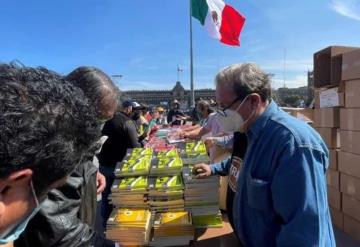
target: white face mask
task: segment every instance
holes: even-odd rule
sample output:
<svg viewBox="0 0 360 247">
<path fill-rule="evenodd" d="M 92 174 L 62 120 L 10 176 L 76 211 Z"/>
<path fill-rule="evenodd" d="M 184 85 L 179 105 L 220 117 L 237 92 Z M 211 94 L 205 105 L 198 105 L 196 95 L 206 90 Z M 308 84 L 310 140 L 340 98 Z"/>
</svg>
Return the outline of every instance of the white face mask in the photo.
<svg viewBox="0 0 360 247">
<path fill-rule="evenodd" d="M 228 133 L 232 133 L 236 131 L 240 131 L 242 133 L 246 132 L 245 131 L 244 127 L 245 123 L 249 120 L 244 120 L 244 118 L 237 112 L 246 101 L 249 95 L 247 95 L 243 100 L 236 110 L 226 109 L 224 113 L 225 114 L 218 114 L 219 116 L 220 123 L 224 131 Z M 251 116 L 247 119 L 251 118 L 253 114 L 251 114 Z"/>
<path fill-rule="evenodd" d="M 226 113 L 226 117 L 222 115 L 218 114 L 217 114 L 220 125 L 225 133 L 230 134 L 231 134 L 234 132 L 239 130 L 239 126 L 242 126 L 244 122 L 244 121 L 241 115 L 236 112 L 232 110 L 226 110 L 225 113 Z"/>
</svg>

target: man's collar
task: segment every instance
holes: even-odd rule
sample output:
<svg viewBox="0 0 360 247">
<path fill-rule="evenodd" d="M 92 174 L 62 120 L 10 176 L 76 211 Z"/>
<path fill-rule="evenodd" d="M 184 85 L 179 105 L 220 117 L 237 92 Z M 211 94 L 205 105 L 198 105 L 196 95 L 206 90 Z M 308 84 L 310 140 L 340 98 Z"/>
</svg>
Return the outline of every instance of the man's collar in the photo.
<svg viewBox="0 0 360 247">
<path fill-rule="evenodd" d="M 250 128 L 248 132 L 250 132 L 254 135 L 256 136 L 259 135 L 266 125 L 269 119 L 278 109 L 278 107 L 276 103 L 272 100 L 270 102 L 263 113 L 257 118 Z"/>
</svg>

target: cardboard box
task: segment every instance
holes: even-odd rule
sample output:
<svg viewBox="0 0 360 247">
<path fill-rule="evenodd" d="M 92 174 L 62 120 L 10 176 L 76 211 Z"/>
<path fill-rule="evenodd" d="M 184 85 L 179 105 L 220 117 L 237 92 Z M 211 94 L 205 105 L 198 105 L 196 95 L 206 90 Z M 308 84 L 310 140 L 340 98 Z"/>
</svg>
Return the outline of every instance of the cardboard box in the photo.
<svg viewBox="0 0 360 247">
<path fill-rule="evenodd" d="M 359 131 L 360 131 L 360 108 L 358 109 L 354 109 L 342 108 L 344 109 L 340 109 L 340 129 L 344 130 Z"/>
<path fill-rule="evenodd" d="M 338 169 L 338 154 L 339 150 L 335 149 L 329 149 L 329 169 L 337 171 Z"/>
<path fill-rule="evenodd" d="M 341 173 L 340 178 L 341 184 L 340 188 L 341 187 L 340 191 L 345 194 L 354 198 L 358 200 L 360 200 L 360 179 L 355 177 L 351 176 Z"/>
<path fill-rule="evenodd" d="M 356 47 L 332 46 L 331 46 L 315 53 L 314 56 L 314 86 L 318 88 L 330 85 L 338 85 L 341 80 L 339 80 L 342 76 L 342 68 L 340 69 L 342 63 L 343 57 L 340 57 L 341 54 L 357 49 Z"/>
<path fill-rule="evenodd" d="M 340 134 L 341 150 L 347 152 L 356 154 L 360 154 L 360 131 L 350 131 L 340 130 Z"/>
<path fill-rule="evenodd" d="M 360 92 L 360 80 L 354 80 L 350 81 L 345 81 L 342 83 L 341 84 L 339 91 L 344 92 L 345 98 L 345 107 L 350 108 L 360 108 L 360 102 L 359 98 Z"/>
<path fill-rule="evenodd" d="M 335 171 L 328 169 L 326 173 L 327 181 L 327 185 L 331 187 L 340 191 L 340 173 L 337 171 Z"/>
<path fill-rule="evenodd" d="M 341 151 L 338 154 L 338 168 L 341 173 L 344 173 L 355 177 L 360 178 L 360 155 L 352 154 L 353 153 L 348 153 Z"/>
<path fill-rule="evenodd" d="M 360 201 L 345 194 L 342 194 L 342 209 L 343 213 L 359 221 L 360 221 Z"/>
<path fill-rule="evenodd" d="M 360 242 L 360 222 L 354 219 L 353 218 L 346 215 L 344 215 L 344 232 L 351 236 L 355 240 Z"/>
<path fill-rule="evenodd" d="M 338 108 L 323 108 L 321 109 L 315 109 L 314 112 L 314 126 L 319 127 L 338 128 L 340 127 L 340 109 Z"/>
<path fill-rule="evenodd" d="M 343 230 L 344 226 L 344 214 L 340 211 L 336 209 L 329 207 L 330 211 L 330 213 L 333 225 L 337 227 L 338 229 Z"/>
<path fill-rule="evenodd" d="M 342 205 L 341 204 L 341 200 L 342 200 L 341 196 L 341 192 L 337 189 L 335 189 L 329 186 L 327 186 L 328 198 L 328 202 L 330 206 L 338 210 L 341 210 Z"/>
<path fill-rule="evenodd" d="M 350 52 L 343 54 L 342 61 L 342 77 L 341 77 L 343 81 L 356 79 L 360 79 L 360 49 L 357 49 Z"/>
<path fill-rule="evenodd" d="M 340 134 L 339 129 L 335 128 L 315 128 L 321 136 L 326 144 L 328 148 L 333 149 L 340 148 Z"/>
<path fill-rule="evenodd" d="M 315 108 L 327 108 L 343 106 L 343 103 L 344 99 L 342 98 L 344 94 L 343 92 L 339 92 L 339 87 L 334 87 L 336 88 L 325 89 L 315 90 L 314 101 Z"/>
<path fill-rule="evenodd" d="M 314 110 L 311 108 L 295 108 L 285 107 L 281 107 L 284 111 L 297 118 L 303 121 L 310 123 L 312 123 L 314 119 Z"/>
</svg>

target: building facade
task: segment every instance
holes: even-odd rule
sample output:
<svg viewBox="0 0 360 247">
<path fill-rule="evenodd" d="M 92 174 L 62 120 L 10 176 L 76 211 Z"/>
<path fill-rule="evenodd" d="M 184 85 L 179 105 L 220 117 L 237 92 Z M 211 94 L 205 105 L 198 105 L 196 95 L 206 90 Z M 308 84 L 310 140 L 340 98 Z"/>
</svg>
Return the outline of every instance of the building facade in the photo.
<svg viewBox="0 0 360 247">
<path fill-rule="evenodd" d="M 190 90 L 186 90 L 181 84 L 178 80 L 172 90 L 132 90 L 123 92 L 123 96 L 137 102 L 147 104 L 151 106 L 160 105 L 170 105 L 171 101 L 177 100 L 184 106 L 189 107 L 191 103 L 191 97 Z M 200 90 L 195 90 L 194 95 L 195 93 L 195 99 L 201 98 L 205 100 L 209 100 L 211 99 L 215 100 L 215 89 L 198 89 Z"/>
</svg>

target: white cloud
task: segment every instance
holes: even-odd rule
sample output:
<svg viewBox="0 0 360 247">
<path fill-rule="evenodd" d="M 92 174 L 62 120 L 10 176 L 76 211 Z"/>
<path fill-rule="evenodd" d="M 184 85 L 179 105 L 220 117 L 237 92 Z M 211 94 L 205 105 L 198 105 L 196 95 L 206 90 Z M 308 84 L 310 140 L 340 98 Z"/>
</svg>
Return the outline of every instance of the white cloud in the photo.
<svg viewBox="0 0 360 247">
<path fill-rule="evenodd" d="M 344 16 L 355 20 L 360 21 L 360 0 L 332 0 L 330 4 L 330 7 L 339 14 Z"/>
<path fill-rule="evenodd" d="M 305 74 L 296 74 L 298 75 L 290 76 L 285 78 L 285 83 L 286 87 L 291 88 L 296 88 L 304 86 L 307 86 L 307 75 Z M 272 87 L 276 89 L 284 86 L 284 79 L 280 77 L 276 77 L 276 75 L 272 80 Z"/>
</svg>

